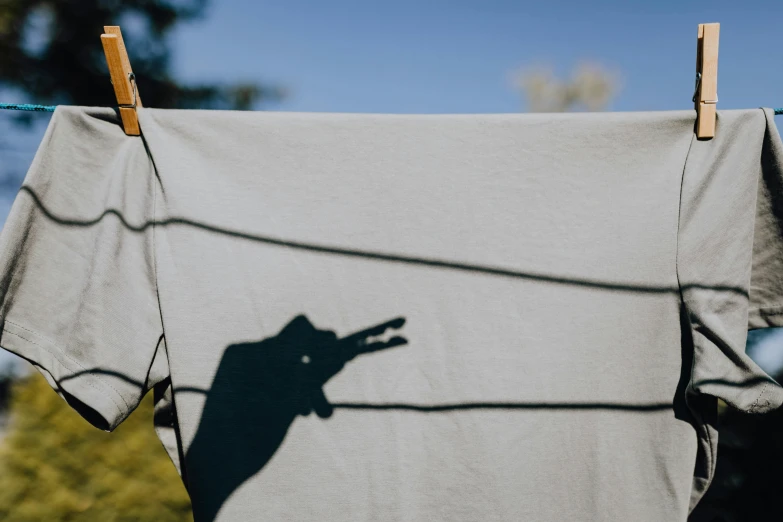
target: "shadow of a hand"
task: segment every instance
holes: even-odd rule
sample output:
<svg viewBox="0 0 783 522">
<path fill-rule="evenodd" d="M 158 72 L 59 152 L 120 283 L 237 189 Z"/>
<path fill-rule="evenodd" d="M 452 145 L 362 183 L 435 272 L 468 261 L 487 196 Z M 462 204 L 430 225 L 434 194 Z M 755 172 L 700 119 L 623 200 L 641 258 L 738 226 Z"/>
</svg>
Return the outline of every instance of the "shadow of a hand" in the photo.
<svg viewBox="0 0 783 522">
<path fill-rule="evenodd" d="M 263 468 L 277 450 L 297 415 L 308 415 L 313 411 L 322 419 L 332 415 L 333 409 L 324 394 L 323 386 L 356 356 L 406 344 L 407 340 L 396 335 L 387 340 L 372 340 L 390 329 L 400 329 L 406 320 L 398 318 L 338 339 L 334 332 L 315 328 L 305 316 L 299 315 L 284 327 L 278 335 L 261 341 L 231 345 L 225 350 L 206 400 L 198 430 L 186 456 L 188 490 L 191 496 L 195 521 L 212 521 L 226 498 L 242 483 Z"/>
</svg>

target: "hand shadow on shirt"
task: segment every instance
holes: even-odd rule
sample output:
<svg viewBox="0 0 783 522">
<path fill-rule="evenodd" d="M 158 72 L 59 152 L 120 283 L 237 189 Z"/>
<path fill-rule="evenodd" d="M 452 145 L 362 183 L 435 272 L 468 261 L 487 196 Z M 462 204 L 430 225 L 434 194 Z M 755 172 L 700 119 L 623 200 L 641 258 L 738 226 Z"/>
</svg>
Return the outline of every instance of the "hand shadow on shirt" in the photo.
<svg viewBox="0 0 783 522">
<path fill-rule="evenodd" d="M 341 370 L 347 362 L 359 355 L 407 344 L 407 340 L 399 336 L 373 342 L 372 338 L 383 335 L 388 329 L 401 329 L 406 319 L 398 318 L 338 339 L 333 331 L 317 330 L 305 316 L 299 315 L 284 327 L 278 335 L 261 341 L 231 345 L 225 351 L 206 399 L 197 433 L 186 454 L 187 470 L 185 480 L 192 502 L 196 522 L 213 521 L 222 505 L 235 489 L 265 466 L 276 452 L 297 415 L 308 415 L 313 412 L 322 418 L 329 418 L 334 411 L 323 391 L 324 384 Z"/>
</svg>

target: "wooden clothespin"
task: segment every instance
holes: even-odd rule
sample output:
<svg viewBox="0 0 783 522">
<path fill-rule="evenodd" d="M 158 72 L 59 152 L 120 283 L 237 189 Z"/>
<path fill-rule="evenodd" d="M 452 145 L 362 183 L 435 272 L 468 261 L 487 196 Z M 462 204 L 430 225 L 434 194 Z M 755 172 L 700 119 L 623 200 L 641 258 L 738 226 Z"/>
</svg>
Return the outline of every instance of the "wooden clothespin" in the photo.
<svg viewBox="0 0 783 522">
<path fill-rule="evenodd" d="M 136 109 L 142 105 L 126 49 L 119 26 L 104 26 L 105 33 L 100 35 L 117 101 L 124 130 L 127 135 L 134 136 L 140 135 L 140 129 Z"/>
<path fill-rule="evenodd" d="M 698 25 L 696 90 L 693 99 L 697 113 L 697 121 L 696 128 L 697 138 L 713 138 L 715 134 L 716 120 L 716 107 L 718 99 L 717 92 L 717 80 L 719 33 L 720 23 L 710 23 Z"/>
</svg>

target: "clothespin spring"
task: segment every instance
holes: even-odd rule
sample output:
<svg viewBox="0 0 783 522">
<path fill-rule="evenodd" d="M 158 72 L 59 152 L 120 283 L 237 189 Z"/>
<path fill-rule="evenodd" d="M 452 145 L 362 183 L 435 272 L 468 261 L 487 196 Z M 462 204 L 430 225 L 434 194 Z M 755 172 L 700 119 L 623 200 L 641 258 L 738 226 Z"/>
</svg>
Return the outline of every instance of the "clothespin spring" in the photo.
<svg viewBox="0 0 783 522">
<path fill-rule="evenodd" d="M 701 84 L 702 72 L 696 72 L 696 78 L 694 94 L 692 98 L 692 102 L 696 104 L 699 94 L 699 89 Z M 718 104 L 718 96 L 713 100 L 703 100 L 703 103 L 712 104 Z"/>
<path fill-rule="evenodd" d="M 129 82 L 131 83 L 133 90 L 132 89 L 133 95 L 133 99 L 132 104 L 121 104 L 117 107 L 136 109 L 137 105 L 137 88 L 135 79 L 135 75 L 132 71 L 128 75 Z"/>
</svg>

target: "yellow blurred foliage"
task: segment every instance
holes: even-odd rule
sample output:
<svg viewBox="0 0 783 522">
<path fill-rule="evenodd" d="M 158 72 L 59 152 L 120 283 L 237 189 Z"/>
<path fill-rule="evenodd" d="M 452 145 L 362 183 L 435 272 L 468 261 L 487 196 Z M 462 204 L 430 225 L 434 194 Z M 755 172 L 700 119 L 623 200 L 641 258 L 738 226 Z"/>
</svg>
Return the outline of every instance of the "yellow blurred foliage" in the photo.
<svg viewBox="0 0 783 522">
<path fill-rule="evenodd" d="M 620 89 L 621 79 L 618 73 L 608 69 L 597 63 L 584 62 L 577 65 L 568 79 L 562 81 L 556 77 L 551 67 L 520 70 L 511 75 L 514 87 L 522 93 L 526 100 L 528 112 L 563 112 L 577 110 L 604 111 Z"/>
<path fill-rule="evenodd" d="M 11 522 L 67 521 L 72 522 L 108 522 L 143 521 L 172 522 L 193 521 L 189 498 L 179 476 L 154 432 L 152 394 L 148 394 L 135 412 L 112 433 L 106 433 L 88 424 L 57 395 L 39 373 L 35 373 L 13 384 L 8 430 L 0 442 L 0 520 Z"/>
</svg>

